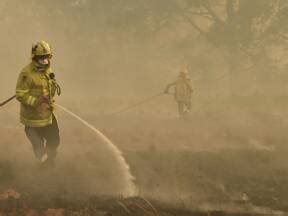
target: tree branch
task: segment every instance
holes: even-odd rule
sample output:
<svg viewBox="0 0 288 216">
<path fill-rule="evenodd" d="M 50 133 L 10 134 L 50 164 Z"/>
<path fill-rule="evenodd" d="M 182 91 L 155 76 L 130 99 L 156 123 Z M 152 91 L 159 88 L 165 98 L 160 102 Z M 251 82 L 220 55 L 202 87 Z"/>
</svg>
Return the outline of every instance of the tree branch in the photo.
<svg viewBox="0 0 288 216">
<path fill-rule="evenodd" d="M 201 17 L 211 20 L 215 20 L 213 18 L 209 13 L 205 12 L 190 11 L 188 12 L 192 15 L 201 16 Z"/>
<path fill-rule="evenodd" d="M 205 3 L 207 4 L 203 4 L 203 6 L 207 11 L 214 19 L 217 23 L 218 22 L 223 23 L 224 21 L 219 18 L 218 15 L 215 15 L 217 14 L 213 11 L 208 2 Z"/>
<path fill-rule="evenodd" d="M 184 13 L 183 16 L 192 26 L 193 28 L 194 26 L 194 30 L 195 29 L 202 35 L 206 36 L 206 32 L 201 29 L 195 22 L 195 21 L 191 19 L 188 15 Z"/>
<path fill-rule="evenodd" d="M 229 23 L 229 20 L 233 19 L 233 18 L 235 14 L 235 0 L 226 0 L 226 7 L 227 19 Z"/>
</svg>

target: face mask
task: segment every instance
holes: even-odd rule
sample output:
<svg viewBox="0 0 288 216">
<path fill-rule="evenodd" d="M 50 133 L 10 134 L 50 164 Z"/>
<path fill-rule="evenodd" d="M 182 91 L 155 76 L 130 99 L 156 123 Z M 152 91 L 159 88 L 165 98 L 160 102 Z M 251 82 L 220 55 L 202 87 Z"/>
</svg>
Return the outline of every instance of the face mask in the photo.
<svg viewBox="0 0 288 216">
<path fill-rule="evenodd" d="M 39 59 L 38 62 L 39 64 L 44 65 L 48 65 L 49 63 L 49 59 L 47 58 L 43 58 L 45 59 Z"/>
</svg>

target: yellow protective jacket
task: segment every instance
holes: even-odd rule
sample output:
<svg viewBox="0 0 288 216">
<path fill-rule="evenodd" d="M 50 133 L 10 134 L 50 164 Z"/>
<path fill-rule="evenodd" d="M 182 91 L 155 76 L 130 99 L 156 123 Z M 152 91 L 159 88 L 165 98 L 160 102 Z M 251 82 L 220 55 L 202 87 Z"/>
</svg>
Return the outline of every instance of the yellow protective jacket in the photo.
<svg viewBox="0 0 288 216">
<path fill-rule="evenodd" d="M 43 71 L 38 70 L 33 61 L 22 69 L 17 82 L 16 91 L 16 96 L 17 100 L 21 103 L 20 110 L 20 120 L 24 125 L 32 127 L 43 127 L 52 124 L 53 104 L 53 98 L 55 95 L 56 89 L 56 85 L 55 81 L 49 78 L 49 74 L 51 73 L 51 69 L 49 68 Z M 49 109 L 42 109 L 38 101 L 40 96 L 49 96 L 51 104 Z"/>
<path fill-rule="evenodd" d="M 191 98 L 193 91 L 192 86 L 192 82 L 190 78 L 188 77 L 184 77 L 180 75 L 175 82 L 171 83 L 167 85 L 166 90 L 168 92 L 170 88 L 170 87 L 174 86 L 174 96 L 176 101 L 179 102 L 188 102 L 192 99 Z"/>
</svg>

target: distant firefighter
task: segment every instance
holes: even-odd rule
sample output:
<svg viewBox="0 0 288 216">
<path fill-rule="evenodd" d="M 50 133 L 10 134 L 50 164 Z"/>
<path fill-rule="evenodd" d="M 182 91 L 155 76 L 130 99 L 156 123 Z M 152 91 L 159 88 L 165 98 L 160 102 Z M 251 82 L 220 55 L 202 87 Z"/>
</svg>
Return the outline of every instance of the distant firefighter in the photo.
<svg viewBox="0 0 288 216">
<path fill-rule="evenodd" d="M 184 117 L 190 112 L 191 108 L 191 99 L 193 90 L 192 87 L 192 83 L 188 73 L 187 69 L 182 69 L 184 70 L 181 70 L 176 80 L 172 83 L 168 84 L 164 92 L 166 94 L 168 94 L 171 87 L 174 87 L 174 95 L 175 99 L 178 104 L 178 110 L 180 117 Z"/>
<path fill-rule="evenodd" d="M 16 89 L 16 98 L 21 103 L 20 116 L 21 121 L 25 126 L 25 132 L 33 147 L 36 158 L 44 165 L 53 165 L 56 154 L 57 148 L 60 142 L 59 131 L 57 121 L 53 113 L 53 103 L 55 94 L 59 87 L 54 79 L 54 75 L 51 71 L 50 65 L 50 61 L 52 57 L 52 51 L 50 45 L 42 40 L 32 45 L 32 60 L 21 72 L 18 79 Z"/>
</svg>

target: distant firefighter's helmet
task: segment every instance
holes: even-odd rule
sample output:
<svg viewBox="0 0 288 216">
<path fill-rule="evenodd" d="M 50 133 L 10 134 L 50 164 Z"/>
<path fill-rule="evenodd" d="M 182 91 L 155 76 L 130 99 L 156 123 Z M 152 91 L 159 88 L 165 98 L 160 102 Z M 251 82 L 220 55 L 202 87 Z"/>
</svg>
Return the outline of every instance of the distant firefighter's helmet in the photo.
<svg viewBox="0 0 288 216">
<path fill-rule="evenodd" d="M 180 70 L 179 75 L 182 76 L 188 76 L 189 74 L 188 69 L 186 68 L 184 68 Z"/>
<path fill-rule="evenodd" d="M 47 42 L 43 41 L 40 41 L 36 42 L 36 43 L 32 45 L 32 50 L 31 55 L 32 59 L 33 59 L 38 56 L 38 57 L 43 56 L 48 56 L 50 59 L 52 56 L 52 49 L 51 47 Z"/>
</svg>

